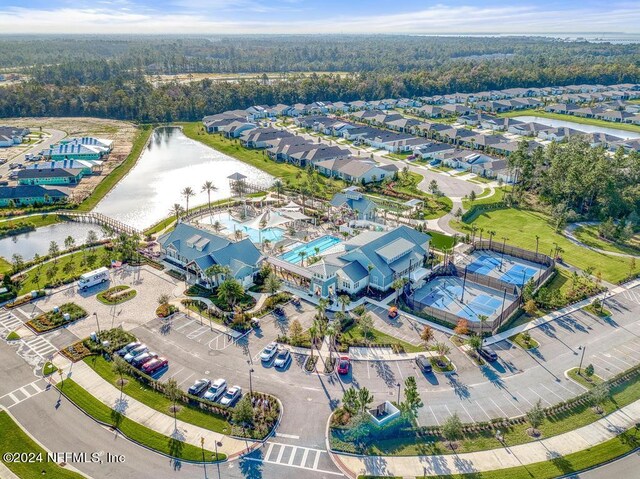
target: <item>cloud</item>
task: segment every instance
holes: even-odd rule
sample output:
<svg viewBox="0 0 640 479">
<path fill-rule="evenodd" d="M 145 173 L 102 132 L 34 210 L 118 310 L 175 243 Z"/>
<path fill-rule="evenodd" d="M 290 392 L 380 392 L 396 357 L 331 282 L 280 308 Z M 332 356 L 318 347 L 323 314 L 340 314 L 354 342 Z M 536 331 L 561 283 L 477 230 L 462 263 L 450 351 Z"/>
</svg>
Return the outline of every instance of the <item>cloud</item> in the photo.
<svg viewBox="0 0 640 479">
<path fill-rule="evenodd" d="M 0 32 L 7 33 L 288 33 L 412 33 L 435 34 L 472 33 L 556 33 L 560 35 L 584 32 L 617 32 L 640 33 L 640 9 L 632 3 L 610 4 L 598 9 L 573 5 L 551 8 L 540 4 L 495 6 L 484 7 L 465 5 L 451 7 L 437 5 L 408 12 L 386 14 L 378 13 L 353 15 L 334 13 L 335 9 L 328 8 L 325 16 L 309 15 L 299 0 L 285 0 L 286 5 L 274 2 L 267 4 L 258 0 L 172 0 L 165 10 L 135 3 L 130 0 L 118 0 L 114 2 L 99 2 L 90 7 L 79 4 L 76 8 L 66 7 L 43 9 L 12 7 L 0 7 Z"/>
</svg>

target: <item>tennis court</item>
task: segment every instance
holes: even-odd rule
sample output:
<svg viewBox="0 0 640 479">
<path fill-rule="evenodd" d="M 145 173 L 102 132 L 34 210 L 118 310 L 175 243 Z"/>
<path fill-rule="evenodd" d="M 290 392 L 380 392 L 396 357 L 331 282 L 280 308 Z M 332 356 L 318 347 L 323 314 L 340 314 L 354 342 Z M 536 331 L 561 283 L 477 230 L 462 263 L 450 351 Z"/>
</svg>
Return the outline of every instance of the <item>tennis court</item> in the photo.
<svg viewBox="0 0 640 479">
<path fill-rule="evenodd" d="M 479 321 L 479 316 L 486 316 L 491 320 L 496 318 L 501 312 L 504 293 L 466 280 L 463 297 L 463 279 L 455 276 L 441 276 L 434 279 L 415 291 L 413 298 L 416 307 L 422 307 L 426 306 L 450 313 L 470 321 Z M 505 301 L 505 308 L 515 301 L 516 297 L 507 294 Z"/>
<path fill-rule="evenodd" d="M 507 254 L 503 255 L 497 252 L 485 250 L 480 250 L 472 253 L 467 256 L 467 272 L 474 273 L 495 278 L 507 283 L 520 287 L 528 282 L 531 278 L 535 278 L 540 275 L 545 268 L 544 265 L 535 263 L 512 256 Z"/>
</svg>

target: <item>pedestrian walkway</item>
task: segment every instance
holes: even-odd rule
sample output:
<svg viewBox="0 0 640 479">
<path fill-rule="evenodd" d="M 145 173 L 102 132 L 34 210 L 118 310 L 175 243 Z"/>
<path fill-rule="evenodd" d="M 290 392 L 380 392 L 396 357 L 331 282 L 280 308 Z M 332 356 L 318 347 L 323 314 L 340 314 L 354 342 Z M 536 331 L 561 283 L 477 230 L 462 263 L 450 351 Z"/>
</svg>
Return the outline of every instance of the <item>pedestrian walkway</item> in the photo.
<svg viewBox="0 0 640 479">
<path fill-rule="evenodd" d="M 0 310 L 0 333 L 4 336 L 8 335 L 11 332 L 23 326 L 23 323 L 14 315 L 10 311 L 4 310 Z"/>
<path fill-rule="evenodd" d="M 640 400 L 625 407 L 584 427 L 566 433 L 525 444 L 478 452 L 446 455 L 418 456 L 352 456 L 332 453 L 332 457 L 344 472 L 353 477 L 360 475 L 409 477 L 476 473 L 520 466 L 552 460 L 595 446 L 615 437 L 624 431 L 635 426 L 637 419 L 640 415 Z"/>
<path fill-rule="evenodd" d="M 413 353 L 395 353 L 391 348 L 375 347 L 350 347 L 348 354 L 351 360 L 356 361 L 398 361 L 415 359 L 419 355 L 423 355 L 429 357 L 434 357 L 438 355 L 432 351 L 425 351 Z"/>
<path fill-rule="evenodd" d="M 218 452 L 225 453 L 230 459 L 246 452 L 261 443 L 253 441 L 237 439 L 190 424 L 180 420 L 176 422 L 173 417 L 155 410 L 131 397 L 121 394 L 120 390 L 105 380 L 83 362 L 69 364 L 65 359 L 57 357 L 55 362 L 58 367 L 64 368 L 65 375 L 109 407 L 120 410 L 126 417 L 146 427 L 169 437 L 175 437 L 177 433 L 184 442 L 199 447 L 201 446 L 201 438 L 205 439 L 205 447 L 212 448 L 216 441 L 223 444 L 218 448 Z"/>
<path fill-rule="evenodd" d="M 274 464 L 332 475 L 343 476 L 339 472 L 322 469 L 322 463 L 328 463 L 329 459 L 327 451 L 318 449 L 274 442 L 269 442 L 266 446 L 263 458 L 253 457 L 245 457 L 246 460 L 265 463 Z"/>
</svg>

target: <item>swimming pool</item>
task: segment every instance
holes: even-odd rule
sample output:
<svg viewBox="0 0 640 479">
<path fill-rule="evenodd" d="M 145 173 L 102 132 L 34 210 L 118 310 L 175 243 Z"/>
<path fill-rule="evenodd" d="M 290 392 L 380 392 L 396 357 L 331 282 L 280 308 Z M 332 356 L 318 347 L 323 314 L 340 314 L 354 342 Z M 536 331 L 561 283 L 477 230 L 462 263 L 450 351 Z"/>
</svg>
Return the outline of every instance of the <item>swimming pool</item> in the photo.
<svg viewBox="0 0 640 479">
<path fill-rule="evenodd" d="M 198 221 L 203 224 L 213 225 L 218 221 L 226 233 L 232 233 L 237 230 L 241 230 L 244 235 L 248 236 L 251 241 L 255 243 L 261 243 L 267 240 L 273 243 L 282 239 L 284 232 L 281 228 L 267 228 L 260 231 L 243 225 L 232 217 L 229 213 L 220 213 L 204 217 Z"/>
<path fill-rule="evenodd" d="M 307 258 L 323 252 L 342 241 L 338 238 L 330 235 L 326 235 L 304 244 L 298 246 L 283 254 L 280 258 L 287 262 L 294 263 L 300 262 L 303 258 Z M 303 256 L 301 256 L 300 252 L 304 252 Z"/>
</svg>

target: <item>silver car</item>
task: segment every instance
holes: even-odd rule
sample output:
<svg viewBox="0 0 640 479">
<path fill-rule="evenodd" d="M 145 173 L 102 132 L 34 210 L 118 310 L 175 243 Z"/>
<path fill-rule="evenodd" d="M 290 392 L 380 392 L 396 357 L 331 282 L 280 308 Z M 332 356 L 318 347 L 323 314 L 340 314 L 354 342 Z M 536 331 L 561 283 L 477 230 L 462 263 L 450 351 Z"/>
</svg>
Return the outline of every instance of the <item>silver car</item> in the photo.
<svg viewBox="0 0 640 479">
<path fill-rule="evenodd" d="M 242 395 L 242 387 L 235 385 L 226 391 L 226 392 L 220 401 L 220 404 L 224 406 L 232 406 Z"/>
<path fill-rule="evenodd" d="M 227 385 L 226 380 L 222 378 L 218 378 L 213 383 L 205 393 L 203 398 L 210 401 L 215 401 L 226 391 Z"/>
<path fill-rule="evenodd" d="M 141 344 L 141 345 L 129 351 L 124 357 L 125 361 L 129 362 L 130 363 L 133 359 L 142 354 L 148 351 L 148 348 L 145 344 Z"/>
</svg>

